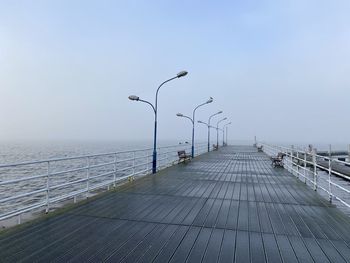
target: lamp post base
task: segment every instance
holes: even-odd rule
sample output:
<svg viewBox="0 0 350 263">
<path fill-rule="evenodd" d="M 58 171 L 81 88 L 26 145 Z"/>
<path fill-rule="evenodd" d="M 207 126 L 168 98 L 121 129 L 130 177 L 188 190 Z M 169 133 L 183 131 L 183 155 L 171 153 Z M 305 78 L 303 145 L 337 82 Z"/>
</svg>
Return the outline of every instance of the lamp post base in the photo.
<svg viewBox="0 0 350 263">
<path fill-rule="evenodd" d="M 153 152 L 153 156 L 152 167 L 152 174 L 155 174 L 157 171 L 157 152 Z"/>
</svg>

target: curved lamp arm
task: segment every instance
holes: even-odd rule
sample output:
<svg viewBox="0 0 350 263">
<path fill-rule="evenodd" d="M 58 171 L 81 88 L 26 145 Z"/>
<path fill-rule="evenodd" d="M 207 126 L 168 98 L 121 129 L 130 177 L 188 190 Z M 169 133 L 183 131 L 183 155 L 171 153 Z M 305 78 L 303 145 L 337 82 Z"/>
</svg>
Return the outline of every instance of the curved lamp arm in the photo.
<svg viewBox="0 0 350 263">
<path fill-rule="evenodd" d="M 222 111 L 220 111 L 216 113 L 211 115 L 208 120 L 208 124 L 210 125 L 211 118 L 224 112 Z"/>
<path fill-rule="evenodd" d="M 192 119 L 189 117 L 180 113 L 179 113 L 177 114 L 176 115 L 176 116 L 186 118 L 190 120 L 192 124 L 194 123 L 193 119 Z"/>
<path fill-rule="evenodd" d="M 155 114 L 156 112 L 156 110 L 152 103 L 149 102 L 141 99 L 140 99 L 137 101 L 143 102 L 150 105 L 152 108 L 154 112 Z"/>
<path fill-rule="evenodd" d="M 176 76 L 169 79 L 165 81 L 160 84 L 156 91 L 155 106 L 155 111 L 157 115 L 158 96 L 159 90 L 164 84 L 177 78 L 183 77 L 187 75 L 189 73 L 186 71 L 182 71 L 180 72 L 176 75 Z"/>
<path fill-rule="evenodd" d="M 227 120 L 227 117 L 226 117 L 222 119 L 217 122 L 217 127 L 215 128 L 219 129 L 218 128 L 219 123 L 225 120 Z"/>
<path fill-rule="evenodd" d="M 230 122 L 225 124 L 224 123 L 223 128 L 225 128 L 227 126 L 232 124 L 232 122 Z"/>
<path fill-rule="evenodd" d="M 209 100 L 208 100 L 205 102 L 201 104 L 194 108 L 193 112 L 192 119 L 195 120 L 195 113 L 198 108 L 205 105 L 213 102 L 213 98 L 211 97 L 210 96 Z"/>
<path fill-rule="evenodd" d="M 199 121 L 196 122 L 206 125 L 208 128 L 209 126 L 209 124 L 205 122 L 199 120 Z"/>
<path fill-rule="evenodd" d="M 158 97 L 159 89 L 166 83 L 179 77 L 176 77 L 178 76 L 171 78 L 167 80 L 160 84 L 156 91 L 155 107 L 155 112 L 157 112 L 157 107 Z"/>
</svg>

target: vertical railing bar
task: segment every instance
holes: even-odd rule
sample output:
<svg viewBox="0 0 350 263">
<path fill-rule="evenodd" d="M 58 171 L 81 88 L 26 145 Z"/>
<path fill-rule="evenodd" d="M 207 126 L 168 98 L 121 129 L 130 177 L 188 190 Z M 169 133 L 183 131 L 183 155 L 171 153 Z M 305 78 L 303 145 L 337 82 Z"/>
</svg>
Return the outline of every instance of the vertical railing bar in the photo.
<svg viewBox="0 0 350 263">
<path fill-rule="evenodd" d="M 293 158 L 294 156 L 294 145 L 291 145 L 291 172 L 294 176 Z"/>
<path fill-rule="evenodd" d="M 117 168 L 117 153 L 115 153 L 114 156 L 114 174 L 113 179 L 114 183 L 113 185 L 115 189 L 116 186 L 116 182 Z"/>
<path fill-rule="evenodd" d="M 133 152 L 133 167 L 132 172 L 133 170 L 132 176 L 136 175 L 135 174 L 135 152 Z"/>
<path fill-rule="evenodd" d="M 160 161 L 157 161 L 156 173 L 157 172 L 158 172 L 160 168 Z M 157 148 L 158 155 L 157 158 L 160 159 L 159 157 L 160 155 L 160 148 Z"/>
<path fill-rule="evenodd" d="M 90 158 L 88 157 L 87 156 L 86 161 L 87 162 L 86 165 L 87 165 L 86 172 L 86 180 L 87 178 L 86 185 L 86 198 L 90 197 L 89 196 L 89 192 L 90 182 L 89 183 L 90 177 Z"/>
<path fill-rule="evenodd" d="M 306 178 L 307 174 L 307 152 L 305 149 L 304 156 L 304 181 L 305 185 L 307 182 L 307 178 L 306 180 L 307 176 Z"/>
<path fill-rule="evenodd" d="M 48 160 L 47 164 L 47 168 L 46 185 L 46 211 L 44 212 L 48 213 L 50 208 L 50 190 L 49 192 L 50 188 L 50 163 Z"/>
<path fill-rule="evenodd" d="M 147 175 L 150 171 L 150 157 L 149 159 L 150 156 L 148 152 L 148 151 L 145 152 L 146 154 L 145 158 L 146 156 L 146 173 Z"/>
<path fill-rule="evenodd" d="M 299 151 L 297 148 L 296 152 L 296 156 L 297 170 L 297 175 L 298 179 L 300 179 L 299 168 Z"/>
<path fill-rule="evenodd" d="M 331 147 L 331 143 L 329 146 L 329 158 L 328 163 L 329 167 L 328 172 L 328 186 L 329 190 L 328 188 L 329 194 L 329 202 L 332 202 L 332 191 L 331 178 L 332 168 L 332 164 Z"/>
<path fill-rule="evenodd" d="M 313 163 L 313 169 L 314 167 L 313 171 L 314 169 L 313 173 L 314 181 L 313 179 L 314 183 L 314 191 L 317 191 L 317 168 L 316 153 L 316 149 L 313 149 L 312 153 Z"/>
<path fill-rule="evenodd" d="M 289 165 L 288 169 L 289 167 L 289 172 L 293 174 L 293 170 L 292 155 L 292 151 L 290 151 L 289 158 Z"/>
</svg>

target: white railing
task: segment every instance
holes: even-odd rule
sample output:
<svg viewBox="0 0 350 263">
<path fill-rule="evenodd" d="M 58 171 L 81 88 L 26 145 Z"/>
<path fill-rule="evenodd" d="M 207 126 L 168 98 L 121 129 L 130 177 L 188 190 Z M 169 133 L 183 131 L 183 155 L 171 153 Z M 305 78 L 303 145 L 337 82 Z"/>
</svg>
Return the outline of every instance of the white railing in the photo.
<svg viewBox="0 0 350 263">
<path fill-rule="evenodd" d="M 65 200 L 72 199 L 76 202 L 77 198 L 84 196 L 86 198 L 105 188 L 116 187 L 117 183 L 127 179 L 132 180 L 138 176 L 143 176 L 151 173 L 152 169 L 152 155 L 153 149 L 149 148 L 147 149 L 133 150 L 99 154 L 70 157 L 18 163 L 0 165 L 0 221 L 17 216 L 20 224 L 21 214 L 44 208 L 47 213 L 52 207 Z M 191 149 L 191 145 L 187 144 L 180 144 L 180 145 L 161 147 L 157 149 L 157 171 L 173 165 L 177 164 L 178 156 L 177 151 L 184 150 L 190 155 Z M 195 145 L 195 157 L 207 151 L 207 144 L 204 143 Z"/>
<path fill-rule="evenodd" d="M 272 157 L 277 155 L 280 151 L 286 155 L 284 159 L 284 165 L 286 169 L 303 181 L 312 185 L 313 190 L 317 191 L 319 189 L 323 190 L 328 196 L 331 203 L 333 198 L 339 201 L 348 208 L 350 208 L 350 203 L 345 196 L 349 198 L 350 190 L 341 185 L 339 182 L 343 182 L 343 180 L 336 180 L 332 179 L 332 175 L 336 175 L 350 181 L 350 177 L 346 174 L 341 172 L 343 166 L 350 166 L 349 162 L 338 160 L 331 157 L 331 150 L 329 150 L 329 156 L 322 156 L 317 154 L 315 150 L 312 151 L 304 150 L 299 147 L 287 147 L 262 143 L 257 144 L 263 146 L 263 151 L 268 155 Z M 322 178 L 327 184 L 320 184 L 320 170 L 325 171 L 323 176 L 327 176 L 327 178 Z"/>
</svg>

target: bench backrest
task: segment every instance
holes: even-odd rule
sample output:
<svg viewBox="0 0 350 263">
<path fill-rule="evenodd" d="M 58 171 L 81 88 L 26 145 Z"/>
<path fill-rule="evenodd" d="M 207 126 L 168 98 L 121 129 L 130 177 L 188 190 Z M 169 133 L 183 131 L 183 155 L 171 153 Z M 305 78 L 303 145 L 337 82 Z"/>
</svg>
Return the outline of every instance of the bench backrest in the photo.
<svg viewBox="0 0 350 263">
<path fill-rule="evenodd" d="M 283 159 L 283 158 L 285 155 L 285 153 L 279 152 L 277 155 L 277 157 Z"/>
<path fill-rule="evenodd" d="M 178 150 L 178 154 L 179 158 L 181 156 L 187 155 L 186 154 L 185 150 L 180 150 L 179 152 Z"/>
</svg>

